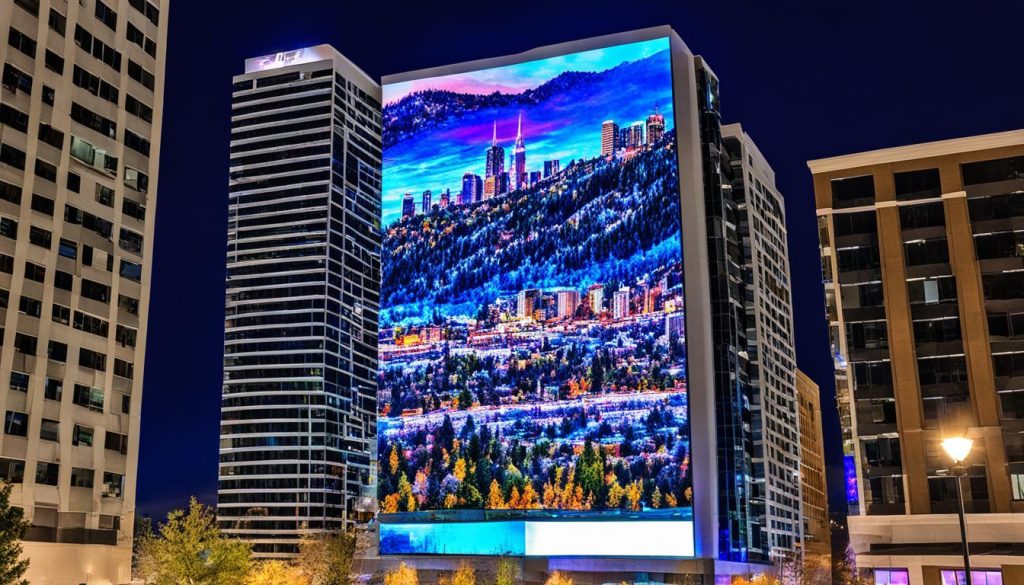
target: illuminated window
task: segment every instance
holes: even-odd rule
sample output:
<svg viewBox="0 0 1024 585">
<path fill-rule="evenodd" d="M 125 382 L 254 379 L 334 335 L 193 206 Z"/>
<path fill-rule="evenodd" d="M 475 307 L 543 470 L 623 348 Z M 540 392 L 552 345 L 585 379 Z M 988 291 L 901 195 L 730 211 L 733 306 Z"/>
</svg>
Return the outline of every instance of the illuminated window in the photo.
<svg viewBox="0 0 1024 585">
<path fill-rule="evenodd" d="M 905 585 L 909 584 L 909 575 L 907 569 L 895 568 L 890 568 L 886 569 L 874 569 L 874 581 L 875 585 Z"/>
<path fill-rule="evenodd" d="M 997 570 L 979 569 L 972 569 L 971 574 L 971 585 L 1002 585 L 1003 581 L 1001 571 Z M 966 585 L 965 574 L 964 570 L 942 570 L 940 574 L 941 585 Z"/>
</svg>

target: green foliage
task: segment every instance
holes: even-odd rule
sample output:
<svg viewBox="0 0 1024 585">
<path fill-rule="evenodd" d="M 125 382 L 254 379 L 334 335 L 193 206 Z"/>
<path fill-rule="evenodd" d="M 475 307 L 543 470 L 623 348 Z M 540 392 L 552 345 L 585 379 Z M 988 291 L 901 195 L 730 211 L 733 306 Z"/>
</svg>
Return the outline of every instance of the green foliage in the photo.
<svg viewBox="0 0 1024 585">
<path fill-rule="evenodd" d="M 298 563 L 301 570 L 310 580 L 311 585 L 350 585 L 353 561 L 356 548 L 356 540 L 355 535 L 344 532 L 339 533 L 314 535 L 303 538 L 300 544 L 300 551 Z"/>
<path fill-rule="evenodd" d="M 188 513 L 179 509 L 168 514 L 167 521 L 159 526 L 159 535 L 145 536 L 140 544 L 139 567 L 141 576 L 149 583 L 156 585 L 243 585 L 251 568 L 249 543 L 230 539 L 221 534 L 211 508 L 200 504 L 193 496 L 190 500 Z"/>
<path fill-rule="evenodd" d="M 21 558 L 22 554 L 21 540 L 29 526 L 24 518 L 22 509 L 10 506 L 10 496 L 12 489 L 12 484 L 0 480 L 0 583 L 12 585 L 28 585 L 28 581 L 22 578 L 29 566 L 29 560 Z"/>
<path fill-rule="evenodd" d="M 520 581 L 520 567 L 518 561 L 510 557 L 500 557 L 497 563 L 495 575 L 495 585 L 519 585 Z"/>
</svg>

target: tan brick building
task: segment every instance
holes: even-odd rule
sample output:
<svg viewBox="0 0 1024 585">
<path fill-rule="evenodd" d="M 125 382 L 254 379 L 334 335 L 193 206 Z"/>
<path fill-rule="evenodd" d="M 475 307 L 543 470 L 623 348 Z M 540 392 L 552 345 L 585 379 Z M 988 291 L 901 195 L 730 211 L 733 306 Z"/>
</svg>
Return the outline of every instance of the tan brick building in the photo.
<svg viewBox="0 0 1024 585">
<path fill-rule="evenodd" d="M 1024 562 L 1024 276 L 1024 130 L 879 150 L 808 162 L 814 178 L 824 276 L 845 452 L 851 464 L 847 480 L 851 539 L 860 569 L 875 570 L 876 582 L 952 583 L 952 570 L 962 566 L 956 510 L 956 481 L 948 473 L 951 463 L 939 445 L 941 438 L 965 435 L 975 440 L 964 488 L 973 566 L 993 583 L 1019 583 Z"/>
<path fill-rule="evenodd" d="M 808 564 L 818 563 L 825 567 L 830 566 L 831 552 L 831 540 L 823 445 L 823 436 L 819 390 L 819 386 L 802 371 L 796 370 L 796 383 L 801 449 L 800 469 L 801 485 L 801 514 L 803 521 L 803 553 Z"/>
</svg>

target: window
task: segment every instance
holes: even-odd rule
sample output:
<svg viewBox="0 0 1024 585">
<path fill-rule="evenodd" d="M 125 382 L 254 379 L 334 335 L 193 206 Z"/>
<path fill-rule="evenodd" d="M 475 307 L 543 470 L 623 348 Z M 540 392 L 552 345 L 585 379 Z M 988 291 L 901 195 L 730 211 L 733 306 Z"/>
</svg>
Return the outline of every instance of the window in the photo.
<svg viewBox="0 0 1024 585">
<path fill-rule="evenodd" d="M 51 163 L 48 162 L 41 159 L 36 159 L 34 170 L 36 176 L 51 182 L 56 183 L 57 181 L 57 167 Z"/>
<path fill-rule="evenodd" d="M 949 252 L 947 242 L 945 237 L 935 238 L 911 241 L 904 244 L 906 266 L 916 266 L 932 264 L 941 264 L 949 262 Z"/>
<path fill-rule="evenodd" d="M 101 204 L 108 207 L 113 207 L 113 203 L 115 194 L 113 189 L 97 183 L 96 185 L 95 196 L 96 201 Z"/>
<path fill-rule="evenodd" d="M 145 121 L 151 123 L 154 110 L 128 93 L 125 102 L 125 107 L 128 112 Z"/>
<path fill-rule="evenodd" d="M 75 41 L 85 52 L 89 53 L 116 71 L 120 72 L 121 68 L 121 54 L 98 39 L 94 38 L 89 32 L 79 25 L 76 25 L 75 36 Z"/>
<path fill-rule="evenodd" d="M 73 318 L 73 328 L 102 337 L 107 337 L 109 330 L 108 322 L 98 317 L 84 313 L 80 311 L 74 311 Z"/>
<path fill-rule="evenodd" d="M 69 171 L 67 175 L 67 179 L 66 181 L 68 190 L 76 193 L 80 193 L 81 184 L 81 180 L 80 176 L 75 173 Z"/>
<path fill-rule="evenodd" d="M 87 386 L 79 384 L 74 385 L 73 403 L 98 412 L 103 412 L 104 404 L 104 390 L 97 388 L 91 388 Z"/>
<path fill-rule="evenodd" d="M 62 36 L 64 36 L 66 31 L 66 17 L 62 14 L 51 8 L 49 13 L 48 24 L 49 28 L 55 31 Z"/>
<path fill-rule="evenodd" d="M 125 295 L 119 294 L 118 303 L 118 307 L 133 315 L 138 316 L 138 311 L 139 307 L 138 305 L 139 301 L 136 299 Z"/>
<path fill-rule="evenodd" d="M 69 273 L 63 271 L 57 270 L 55 274 L 55 287 L 62 290 L 71 291 L 73 282 L 73 276 Z"/>
<path fill-rule="evenodd" d="M 108 430 L 105 435 L 105 449 L 118 452 L 122 454 L 127 454 L 128 436 L 126 435 L 112 432 Z"/>
<path fill-rule="evenodd" d="M 4 480 L 10 483 L 23 483 L 24 477 L 25 462 L 21 460 L 4 458 L 0 458 L 0 479 Z"/>
<path fill-rule="evenodd" d="M 892 386 L 892 375 L 890 361 L 878 361 L 876 362 L 857 362 L 853 364 L 854 376 L 857 387 L 876 386 Z"/>
<path fill-rule="evenodd" d="M 59 469 L 59 464 L 50 462 L 38 462 L 36 470 L 36 478 L 35 480 L 37 484 L 54 486 L 58 485 Z"/>
<path fill-rule="evenodd" d="M 73 466 L 71 474 L 71 487 L 89 488 L 93 488 L 94 484 L 94 470 L 85 468 L 74 468 Z"/>
<path fill-rule="evenodd" d="M 104 472 L 103 479 L 103 486 L 102 497 L 121 498 L 123 489 L 124 476 L 120 474 L 109 472 Z"/>
<path fill-rule="evenodd" d="M 94 429 L 84 426 L 76 424 L 74 427 L 72 437 L 72 444 L 76 446 L 92 446 L 94 441 Z"/>
<path fill-rule="evenodd" d="M 50 340 L 48 343 L 48 359 L 63 363 L 67 362 L 67 345 L 61 342 Z"/>
<path fill-rule="evenodd" d="M 899 207 L 900 223 L 901 229 L 905 230 L 925 228 L 930 227 L 944 227 L 945 221 L 943 203 L 939 202 L 913 205 L 904 205 Z"/>
<path fill-rule="evenodd" d="M 15 350 L 21 353 L 29 355 L 36 355 L 37 347 L 37 337 L 18 332 L 15 336 L 15 343 L 14 341 Z"/>
<path fill-rule="evenodd" d="M 144 69 L 141 65 L 129 59 L 128 68 L 128 73 L 129 77 L 136 81 L 149 90 L 153 91 L 155 87 L 155 79 L 153 74 Z"/>
<path fill-rule="evenodd" d="M 874 585 L 910 585 L 909 574 L 907 569 L 876 569 L 874 571 Z"/>
<path fill-rule="evenodd" d="M 131 406 L 131 397 L 127 395 L 122 396 L 121 412 L 124 414 L 130 414 Z"/>
<path fill-rule="evenodd" d="M 125 260 L 121 260 L 120 269 L 120 276 L 137 282 L 141 281 L 142 266 L 139 264 L 131 262 Z"/>
<path fill-rule="evenodd" d="M 13 219 L 5 217 L 0 217 L 0 235 L 13 239 L 17 239 L 17 232 L 18 222 Z"/>
<path fill-rule="evenodd" d="M 44 388 L 44 398 L 48 400 L 60 401 L 62 397 L 62 392 L 63 384 L 62 380 L 47 377 Z"/>
<path fill-rule="evenodd" d="M 0 199 L 13 203 L 16 205 L 20 205 L 22 193 L 22 189 L 19 186 L 0 180 Z"/>
<path fill-rule="evenodd" d="M 0 104 L 0 123 L 13 129 L 23 133 L 27 133 L 29 118 L 27 114 L 7 104 Z"/>
<path fill-rule="evenodd" d="M 55 90 L 49 86 L 43 85 L 42 88 L 42 96 L 41 100 L 44 105 L 53 106 L 55 99 Z"/>
<path fill-rule="evenodd" d="M 30 262 L 26 262 L 25 269 L 25 278 L 41 283 L 45 281 L 45 275 L 46 271 L 45 267 Z"/>
<path fill-rule="evenodd" d="M 951 384 L 967 382 L 968 373 L 964 356 L 958 356 L 948 356 L 925 358 L 918 358 L 917 363 L 920 386 L 935 384 Z"/>
<path fill-rule="evenodd" d="M 5 144 L 0 144 L 0 162 L 21 170 L 25 169 L 26 156 L 24 152 L 12 146 Z"/>
<path fill-rule="evenodd" d="M 119 103 L 119 91 L 117 87 L 105 81 L 100 77 L 89 72 L 76 64 L 73 69 L 73 83 L 77 86 L 87 90 L 92 94 L 102 98 L 116 105 Z"/>
<path fill-rule="evenodd" d="M 14 411 L 7 411 L 5 417 L 5 434 L 16 436 L 27 436 L 28 420 L 28 414 Z"/>
<path fill-rule="evenodd" d="M 1020 180 L 1024 174 L 1024 156 L 1013 157 L 961 164 L 962 179 L 965 186 L 1012 180 Z"/>
<path fill-rule="evenodd" d="M 2 77 L 2 86 L 15 93 L 20 90 L 28 95 L 31 95 L 32 84 L 33 80 L 31 76 L 23 72 L 17 68 L 9 64 L 5 64 Z"/>
<path fill-rule="evenodd" d="M 142 254 L 143 242 L 143 235 L 121 227 L 119 241 L 119 247 L 124 250 L 138 254 Z"/>
<path fill-rule="evenodd" d="M 30 14 L 34 16 L 38 17 L 39 7 L 39 0 L 14 0 L 14 3 Z"/>
<path fill-rule="evenodd" d="M 45 55 L 45 66 L 59 75 L 63 75 L 64 63 L 64 58 L 58 54 L 46 48 Z"/>
<path fill-rule="evenodd" d="M 831 180 L 833 208 L 844 208 L 870 204 L 874 203 L 875 194 L 872 175 Z"/>
<path fill-rule="evenodd" d="M 142 14 L 154 25 L 159 25 L 159 11 L 157 7 L 145 0 L 129 0 L 129 5 Z"/>
<path fill-rule="evenodd" d="M 64 140 L 64 133 L 47 124 L 40 122 L 38 134 L 40 140 L 59 150 L 62 149 Z"/>
<path fill-rule="evenodd" d="M 41 420 L 40 435 L 40 439 L 55 442 L 59 442 L 59 421 L 44 418 Z"/>
<path fill-rule="evenodd" d="M 29 234 L 30 236 L 29 240 L 31 244 L 44 248 L 48 250 L 50 249 L 52 242 L 52 233 L 48 230 L 35 226 L 31 226 Z"/>
<path fill-rule="evenodd" d="M 147 157 L 150 155 L 150 141 L 136 134 L 130 130 L 126 129 L 124 136 L 124 142 L 125 146 Z"/>
<path fill-rule="evenodd" d="M 879 250 L 878 245 L 874 243 L 869 245 L 837 249 L 836 252 L 837 264 L 841 272 L 876 269 L 880 267 Z"/>
<path fill-rule="evenodd" d="M 97 132 L 112 138 L 116 138 L 117 126 L 114 121 L 94 112 L 83 106 L 73 101 L 70 113 L 72 120 Z"/>
<path fill-rule="evenodd" d="M 53 216 L 54 208 L 54 201 L 47 197 L 34 193 L 32 197 L 31 208 L 35 211 L 51 217 Z"/>
<path fill-rule="evenodd" d="M 42 301 L 24 295 L 20 297 L 19 306 L 19 312 L 35 318 L 39 318 L 41 314 Z"/>
<path fill-rule="evenodd" d="M 114 359 L 114 374 L 117 376 L 128 379 L 133 379 L 133 363 L 117 358 Z"/>
<path fill-rule="evenodd" d="M 59 242 L 58 251 L 60 256 L 74 260 L 77 259 L 78 253 L 78 243 L 64 238 L 61 238 Z"/>
<path fill-rule="evenodd" d="M 1011 496 L 1014 501 L 1024 501 L 1024 473 L 1012 473 L 1010 477 L 1011 481 Z"/>
<path fill-rule="evenodd" d="M 148 189 L 148 176 L 140 171 L 129 167 L 125 167 L 124 184 L 133 189 L 145 193 Z"/>
<path fill-rule="evenodd" d="M 127 198 L 123 198 L 122 209 L 124 215 L 141 221 L 145 220 L 146 207 L 138 203 Z"/>
<path fill-rule="evenodd" d="M 101 371 L 106 371 L 106 355 L 81 347 L 79 357 L 79 365 L 85 367 Z"/>
<path fill-rule="evenodd" d="M 37 44 L 34 39 L 12 27 L 9 29 L 9 35 L 8 42 L 10 46 L 18 50 L 28 56 L 34 59 L 36 54 L 36 48 Z"/>
<path fill-rule="evenodd" d="M 71 148 L 70 154 L 80 161 L 88 165 L 93 166 L 95 161 L 95 149 L 91 144 L 72 135 Z"/>
<path fill-rule="evenodd" d="M 109 29 L 116 31 L 117 14 L 100 0 L 96 0 L 95 9 L 95 15 L 97 19 L 105 24 Z"/>
<path fill-rule="evenodd" d="M 971 568 L 971 581 L 970 585 L 1003 585 L 1003 580 L 1001 570 Z M 947 570 L 945 569 L 940 571 L 940 577 L 941 585 L 967 585 L 965 571 L 961 570 Z"/>
<path fill-rule="evenodd" d="M 911 280 L 907 280 L 908 294 L 911 305 L 922 304 L 933 304 L 943 302 L 955 301 L 957 297 L 955 278 L 951 276 Z"/>
<path fill-rule="evenodd" d="M 136 347 L 137 334 L 137 330 L 133 328 L 122 325 L 117 325 L 115 331 L 116 341 L 123 346 L 132 347 Z"/>
<path fill-rule="evenodd" d="M 5 254 L 0 254 L 0 272 L 11 274 L 13 273 L 14 265 L 14 258 Z"/>
<path fill-rule="evenodd" d="M 30 378 L 29 374 L 21 372 L 12 371 L 10 378 L 10 388 L 13 390 L 23 392 L 27 392 L 29 385 Z"/>
<path fill-rule="evenodd" d="M 61 325 L 71 325 L 71 307 L 56 303 L 53 303 L 53 307 L 50 311 L 50 316 L 54 323 L 58 323 Z"/>
<path fill-rule="evenodd" d="M 107 304 L 110 300 L 110 287 L 104 284 L 96 282 L 83 278 L 81 287 L 82 291 L 82 296 L 94 300 Z"/>
</svg>

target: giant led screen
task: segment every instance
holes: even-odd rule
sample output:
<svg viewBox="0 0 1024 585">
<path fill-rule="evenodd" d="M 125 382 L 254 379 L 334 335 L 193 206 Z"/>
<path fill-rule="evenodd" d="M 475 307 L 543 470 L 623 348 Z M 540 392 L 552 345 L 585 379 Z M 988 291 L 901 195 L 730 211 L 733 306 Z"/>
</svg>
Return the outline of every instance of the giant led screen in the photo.
<svg viewBox="0 0 1024 585">
<path fill-rule="evenodd" d="M 692 555 L 692 494 L 679 192 L 669 39 L 662 38 L 492 68 L 385 85 L 383 92 L 383 232 L 379 354 L 378 501 L 382 518 L 382 552 L 565 554 L 615 554 L 596 542 L 613 527 L 616 543 L 625 538 L 665 554 Z M 658 549 L 652 538 L 674 542 Z M 492 522 L 483 532 L 476 522 Z"/>
</svg>

